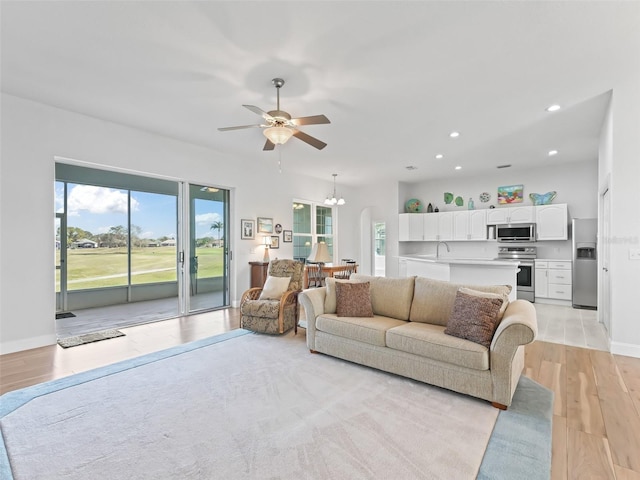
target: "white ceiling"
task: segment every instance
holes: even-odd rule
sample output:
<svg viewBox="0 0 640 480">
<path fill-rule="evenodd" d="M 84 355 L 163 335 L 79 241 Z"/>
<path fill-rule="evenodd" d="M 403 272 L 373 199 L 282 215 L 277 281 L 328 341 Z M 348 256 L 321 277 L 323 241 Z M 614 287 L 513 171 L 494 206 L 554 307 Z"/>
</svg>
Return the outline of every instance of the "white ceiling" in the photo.
<svg viewBox="0 0 640 480">
<path fill-rule="evenodd" d="M 240 1 L 179 2 L 125 1 L 51 2 L 1 1 L 1 79 L 4 92 L 206 146 L 225 156 L 277 161 L 278 152 L 262 152 L 264 138 L 259 129 L 219 132 L 218 127 L 258 123 L 262 119 L 240 105 L 253 104 L 265 110 L 275 109 L 275 92 L 270 79 L 280 76 L 287 81 L 281 92 L 281 108 L 296 116 L 325 114 L 333 123 L 301 128 L 329 144 L 321 152 L 293 138 L 280 150 L 285 168 L 327 180 L 338 172 L 338 183 L 360 185 L 385 178 L 411 182 L 456 175 L 473 176 L 507 163 L 514 169 L 596 159 L 603 114 L 616 79 L 639 67 L 624 46 L 640 40 L 640 2 L 626 2 L 416 2 Z M 544 109 L 555 102 L 564 108 L 551 114 Z M 461 131 L 459 139 L 448 138 L 451 130 Z M 561 152 L 552 159 L 546 155 L 551 148 Z M 446 156 L 440 161 L 433 157 L 439 152 Z M 408 164 L 419 168 L 408 172 Z"/>
</svg>

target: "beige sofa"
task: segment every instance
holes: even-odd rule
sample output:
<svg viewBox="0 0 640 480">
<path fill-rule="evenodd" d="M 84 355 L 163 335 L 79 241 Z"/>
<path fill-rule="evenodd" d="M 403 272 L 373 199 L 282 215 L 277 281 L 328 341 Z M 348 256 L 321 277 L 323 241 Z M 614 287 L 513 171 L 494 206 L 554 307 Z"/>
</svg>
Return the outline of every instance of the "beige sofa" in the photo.
<svg viewBox="0 0 640 480">
<path fill-rule="evenodd" d="M 298 296 L 307 318 L 307 344 L 312 352 L 319 352 L 490 401 L 497 408 L 505 409 L 510 405 L 524 365 L 524 345 L 533 342 L 537 334 L 537 323 L 535 309 L 529 301 L 519 300 L 509 303 L 488 347 L 444 333 L 460 285 L 420 277 L 398 278 L 372 277 L 354 273 L 350 282 L 369 282 L 373 317 L 346 317 L 336 315 L 336 281 L 328 278 L 327 287 L 305 290 Z M 468 286 L 476 290 L 491 292 L 504 291 L 504 286 Z"/>
</svg>

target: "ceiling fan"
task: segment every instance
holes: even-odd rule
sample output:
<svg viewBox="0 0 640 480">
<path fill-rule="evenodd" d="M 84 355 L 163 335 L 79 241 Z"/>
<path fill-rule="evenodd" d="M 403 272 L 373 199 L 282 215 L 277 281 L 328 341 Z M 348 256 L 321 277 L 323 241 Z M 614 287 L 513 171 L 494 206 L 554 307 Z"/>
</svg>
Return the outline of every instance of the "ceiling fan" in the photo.
<svg viewBox="0 0 640 480">
<path fill-rule="evenodd" d="M 295 118 L 291 118 L 290 114 L 284 111 L 280 110 L 280 103 L 279 90 L 286 82 L 280 78 L 274 78 L 272 82 L 277 91 L 277 106 L 276 110 L 266 112 L 256 106 L 250 105 L 243 105 L 244 107 L 261 116 L 265 120 L 265 124 L 248 125 L 218 128 L 219 131 L 226 131 L 250 128 L 263 128 L 263 134 L 268 138 L 262 150 L 273 150 L 276 144 L 284 144 L 293 136 L 301 140 L 318 149 L 323 149 L 327 144 L 299 130 L 297 127 L 302 125 L 325 124 L 331 123 L 325 115 L 318 115 Z"/>
</svg>

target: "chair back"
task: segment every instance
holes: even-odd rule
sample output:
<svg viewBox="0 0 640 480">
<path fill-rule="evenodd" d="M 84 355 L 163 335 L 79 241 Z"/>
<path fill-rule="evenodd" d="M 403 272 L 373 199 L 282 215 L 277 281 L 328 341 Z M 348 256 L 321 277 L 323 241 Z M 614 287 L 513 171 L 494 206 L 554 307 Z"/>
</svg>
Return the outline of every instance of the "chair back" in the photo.
<svg viewBox="0 0 640 480">
<path fill-rule="evenodd" d="M 277 259 L 270 262 L 268 271 L 268 275 L 276 277 L 290 277 L 291 279 L 289 285 L 288 290 L 293 291 L 302 290 L 302 284 L 304 265 L 302 262 L 290 259 Z"/>
<path fill-rule="evenodd" d="M 351 259 L 341 259 L 341 265 L 345 268 L 338 272 L 334 273 L 334 278 L 345 279 L 349 279 L 352 273 L 355 273 L 357 264 L 355 260 Z"/>
</svg>

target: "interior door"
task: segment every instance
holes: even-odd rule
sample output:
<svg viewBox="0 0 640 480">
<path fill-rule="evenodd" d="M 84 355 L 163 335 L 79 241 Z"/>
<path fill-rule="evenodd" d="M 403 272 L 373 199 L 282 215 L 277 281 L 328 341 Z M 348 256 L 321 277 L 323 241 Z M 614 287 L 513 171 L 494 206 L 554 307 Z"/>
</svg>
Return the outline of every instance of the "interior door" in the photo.
<svg viewBox="0 0 640 480">
<path fill-rule="evenodd" d="M 189 298 L 189 312 L 193 312 L 229 306 L 229 190 L 209 186 L 189 184 L 189 230 L 187 254 L 188 258 L 188 274 L 187 287 Z"/>
</svg>

